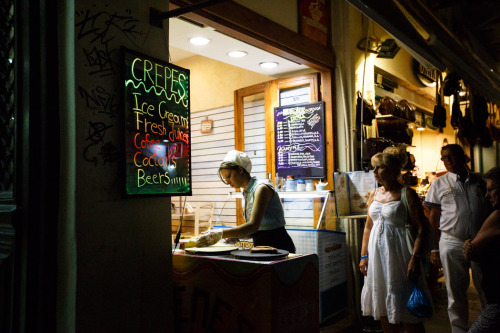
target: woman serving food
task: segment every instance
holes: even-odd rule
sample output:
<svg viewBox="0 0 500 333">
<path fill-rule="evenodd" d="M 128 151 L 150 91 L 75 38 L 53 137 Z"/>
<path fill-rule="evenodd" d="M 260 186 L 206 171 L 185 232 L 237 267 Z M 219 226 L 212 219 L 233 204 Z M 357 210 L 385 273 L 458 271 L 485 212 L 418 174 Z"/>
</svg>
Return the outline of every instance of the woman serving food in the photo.
<svg viewBox="0 0 500 333">
<path fill-rule="evenodd" d="M 253 239 L 254 247 L 261 246 L 269 246 L 295 253 L 295 247 L 291 238 L 285 228 L 285 221 L 283 208 L 278 194 L 272 185 L 265 183 L 258 182 L 256 178 L 250 175 L 252 164 L 250 159 L 246 153 L 234 150 L 227 153 L 218 170 L 218 175 L 223 183 L 237 189 L 242 187 L 245 201 L 244 217 L 246 222 L 239 226 L 233 228 L 221 230 L 211 230 L 198 238 L 196 244 L 199 247 L 210 246 L 216 243 L 223 238 L 241 238 L 251 236 Z"/>
</svg>

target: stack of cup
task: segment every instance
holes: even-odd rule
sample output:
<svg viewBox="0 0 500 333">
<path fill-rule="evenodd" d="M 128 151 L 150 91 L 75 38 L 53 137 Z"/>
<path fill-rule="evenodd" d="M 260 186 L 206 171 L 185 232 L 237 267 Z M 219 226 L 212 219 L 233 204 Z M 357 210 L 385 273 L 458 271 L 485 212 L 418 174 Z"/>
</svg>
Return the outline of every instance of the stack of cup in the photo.
<svg viewBox="0 0 500 333">
<path fill-rule="evenodd" d="M 306 191 L 306 184 L 304 180 L 305 179 L 298 179 L 297 182 L 297 191 L 301 192 Z"/>
<path fill-rule="evenodd" d="M 313 183 L 311 179 L 309 179 L 305 181 L 305 186 L 306 184 L 305 190 L 308 191 L 313 191 Z"/>
<path fill-rule="evenodd" d="M 296 191 L 296 182 L 293 178 L 293 176 L 287 176 L 286 185 L 286 190 L 287 192 L 292 191 Z"/>
</svg>

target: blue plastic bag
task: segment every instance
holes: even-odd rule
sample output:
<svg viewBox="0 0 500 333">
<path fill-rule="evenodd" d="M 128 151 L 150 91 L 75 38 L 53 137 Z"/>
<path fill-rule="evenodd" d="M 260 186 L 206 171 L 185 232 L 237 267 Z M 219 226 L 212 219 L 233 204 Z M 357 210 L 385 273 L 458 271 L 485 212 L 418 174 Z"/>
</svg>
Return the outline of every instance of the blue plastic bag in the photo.
<svg viewBox="0 0 500 333">
<path fill-rule="evenodd" d="M 432 316 L 433 310 L 432 305 L 428 297 L 415 285 L 413 290 L 407 303 L 407 307 L 410 312 L 414 315 L 420 318 L 423 318 Z"/>
</svg>

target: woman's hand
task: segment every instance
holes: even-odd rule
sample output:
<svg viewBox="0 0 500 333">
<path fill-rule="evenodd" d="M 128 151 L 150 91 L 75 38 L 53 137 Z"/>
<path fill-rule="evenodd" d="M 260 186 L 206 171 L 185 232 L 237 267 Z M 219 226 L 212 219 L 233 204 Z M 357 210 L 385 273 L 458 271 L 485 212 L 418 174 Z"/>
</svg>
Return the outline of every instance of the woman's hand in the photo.
<svg viewBox="0 0 500 333">
<path fill-rule="evenodd" d="M 441 263 L 440 258 L 439 251 L 434 251 L 433 249 L 430 254 L 430 260 L 431 264 L 438 268 L 441 268 Z"/>
<path fill-rule="evenodd" d="M 463 246 L 463 252 L 466 259 L 470 260 L 471 258 L 472 253 L 473 249 L 473 246 L 471 242 L 472 240 L 470 239 L 466 239 Z"/>
<path fill-rule="evenodd" d="M 410 261 L 408 265 L 407 275 L 410 280 L 415 281 L 418 277 L 420 273 L 420 267 L 421 269 L 420 260 L 420 256 L 415 254 L 413 256 L 412 254 Z"/>
<path fill-rule="evenodd" d="M 209 230 L 205 232 L 200 236 L 198 238 L 196 242 L 196 246 L 199 247 L 206 247 L 211 246 L 215 244 L 222 239 L 223 234 L 223 230 L 219 229 L 215 230 Z"/>
<path fill-rule="evenodd" d="M 365 277 L 367 274 L 368 262 L 368 258 L 363 258 L 365 259 L 361 259 L 360 262 L 359 267 L 361 272 Z"/>
</svg>

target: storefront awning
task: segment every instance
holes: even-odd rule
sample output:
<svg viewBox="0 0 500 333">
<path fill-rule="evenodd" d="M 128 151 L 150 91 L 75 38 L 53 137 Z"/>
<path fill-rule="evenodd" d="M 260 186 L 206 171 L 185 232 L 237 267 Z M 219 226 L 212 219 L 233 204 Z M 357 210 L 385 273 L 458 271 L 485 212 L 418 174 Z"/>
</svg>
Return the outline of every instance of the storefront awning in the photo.
<svg viewBox="0 0 500 333">
<path fill-rule="evenodd" d="M 475 36 L 478 32 L 472 30 L 472 22 L 463 22 L 462 29 L 470 29 L 461 34 L 461 38 L 448 26 L 453 20 L 456 11 L 465 10 L 465 8 L 451 7 L 442 9 L 429 8 L 423 1 L 407 0 L 394 1 L 390 0 L 346 0 L 351 4 L 397 39 L 407 51 L 411 54 L 421 63 L 430 68 L 435 68 L 441 71 L 457 72 L 468 87 L 473 89 L 493 102 L 500 105 L 500 77 L 497 73 L 500 69 L 500 62 L 489 56 L 494 51 L 488 41 Z M 445 25 L 443 13 L 448 14 L 448 9 L 450 19 Z M 484 20 L 488 19 L 487 13 L 485 13 Z M 462 13 L 463 17 L 467 17 L 466 13 Z M 465 33 L 468 38 L 463 38 Z M 494 14 L 498 13 L 497 9 Z"/>
</svg>

